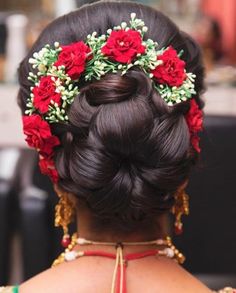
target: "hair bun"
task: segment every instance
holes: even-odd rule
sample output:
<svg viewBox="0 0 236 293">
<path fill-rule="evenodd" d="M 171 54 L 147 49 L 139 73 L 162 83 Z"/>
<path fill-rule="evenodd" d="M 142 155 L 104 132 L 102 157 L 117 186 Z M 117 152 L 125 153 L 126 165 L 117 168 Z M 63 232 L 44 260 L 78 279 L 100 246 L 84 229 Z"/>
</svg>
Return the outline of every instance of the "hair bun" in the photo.
<svg viewBox="0 0 236 293">
<path fill-rule="evenodd" d="M 152 84 L 150 80 L 142 71 L 138 70 L 129 70 L 125 75 L 115 74 L 113 73 L 107 74 L 101 79 L 103 80 L 96 81 L 83 88 L 80 93 L 86 93 L 86 98 L 88 102 L 91 106 L 98 106 L 102 104 L 116 103 L 135 98 L 137 98 L 140 94 L 141 96 L 145 95 L 146 97 L 150 95 L 152 91 Z"/>
<path fill-rule="evenodd" d="M 99 110 L 91 121 L 90 128 L 90 132 L 96 140 L 100 140 L 107 150 L 118 155 L 118 154 L 122 156 L 122 160 L 131 160 L 136 158 L 139 151 L 140 147 L 150 134 L 150 130 L 153 126 L 153 112 L 149 103 L 152 92 L 152 85 L 150 80 L 146 78 L 144 73 L 137 71 L 130 71 L 126 76 L 114 75 L 112 73 L 111 78 L 104 79 L 93 86 L 98 91 L 93 91 L 93 96 L 85 95 L 90 100 L 103 102 Z"/>
</svg>

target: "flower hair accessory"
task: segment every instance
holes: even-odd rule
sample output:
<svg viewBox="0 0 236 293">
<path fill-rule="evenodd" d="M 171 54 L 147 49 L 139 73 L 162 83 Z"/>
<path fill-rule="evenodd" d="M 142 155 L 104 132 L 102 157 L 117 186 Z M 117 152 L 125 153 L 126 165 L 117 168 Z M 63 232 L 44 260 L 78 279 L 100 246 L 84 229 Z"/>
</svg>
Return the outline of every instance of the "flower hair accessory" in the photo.
<svg viewBox="0 0 236 293">
<path fill-rule="evenodd" d="M 68 123 L 67 111 L 69 107 L 79 93 L 79 85 L 81 80 L 87 81 L 98 80 L 108 73 L 119 73 L 124 76 L 131 67 L 138 67 L 152 80 L 155 88 L 169 107 L 179 103 L 191 99 L 191 109 L 186 118 L 190 131 L 192 145 L 196 151 L 200 151 L 197 133 L 202 127 L 202 120 L 201 111 L 192 97 L 196 92 L 194 88 L 195 75 L 185 71 L 185 63 L 181 58 L 182 52 L 177 53 L 173 47 L 159 48 L 157 43 L 150 39 L 144 40 L 144 36 L 148 29 L 141 19 L 137 19 L 135 13 L 131 13 L 131 18 L 128 24 L 124 22 L 112 29 L 108 29 L 106 34 L 99 36 L 94 32 L 87 37 L 85 42 L 81 41 L 67 45 L 62 46 L 56 41 L 53 46 L 47 45 L 37 52 L 28 60 L 34 71 L 29 73 L 28 79 L 33 83 L 30 96 L 27 101 L 27 109 L 23 118 L 23 127 L 27 143 L 38 150 L 40 157 L 39 165 L 43 174 L 49 175 L 55 183 L 59 179 L 53 161 L 54 148 L 61 144 L 59 139 L 51 133 L 50 124 L 59 122 Z"/>
</svg>

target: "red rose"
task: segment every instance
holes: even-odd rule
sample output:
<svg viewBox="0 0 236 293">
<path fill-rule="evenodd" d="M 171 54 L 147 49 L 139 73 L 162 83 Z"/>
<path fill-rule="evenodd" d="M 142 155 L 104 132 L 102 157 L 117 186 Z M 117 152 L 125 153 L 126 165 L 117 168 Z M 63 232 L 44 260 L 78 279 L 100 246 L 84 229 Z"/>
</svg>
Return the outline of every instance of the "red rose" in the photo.
<svg viewBox="0 0 236 293">
<path fill-rule="evenodd" d="M 64 65 L 66 73 L 74 80 L 78 79 L 85 69 L 85 65 L 87 57 L 87 55 L 91 50 L 84 42 L 80 41 L 80 42 L 65 46 L 62 46 L 62 50 L 59 54 L 58 59 L 55 63 L 54 65 L 56 66 L 60 66 Z"/>
<path fill-rule="evenodd" d="M 111 58 L 111 59 L 121 63 L 129 63 L 136 57 L 139 52 L 141 54 L 145 53 L 145 46 L 142 45 L 142 39 L 140 33 L 134 30 L 129 29 L 128 31 L 122 30 L 123 29 L 116 31 L 112 31 L 106 43 L 102 48 L 101 50 L 103 54 Z"/>
<path fill-rule="evenodd" d="M 55 83 L 51 78 L 50 76 L 45 76 L 41 78 L 39 82 L 39 86 L 35 86 L 32 91 L 34 95 L 33 102 L 35 108 L 40 110 L 39 111 L 43 114 L 47 112 L 51 101 L 52 100 L 58 104 L 59 106 L 61 102 L 61 96 L 60 94 L 56 92 L 56 88 Z"/>
<path fill-rule="evenodd" d="M 200 152 L 199 141 L 198 132 L 200 132 L 203 128 L 203 115 L 202 111 L 194 99 L 191 99 L 190 102 L 190 109 L 186 115 L 185 116 L 186 121 L 189 128 L 190 134 L 191 143 L 194 148 L 197 152 Z"/>
<path fill-rule="evenodd" d="M 51 134 L 51 132 L 49 124 L 45 121 L 38 115 L 32 115 L 30 116 L 23 116 L 23 129 L 25 136 L 26 134 L 26 139 L 25 139 L 29 146 L 32 147 L 36 148 L 41 154 L 48 156 L 52 155 L 54 147 L 60 144 L 59 138 Z"/>
<path fill-rule="evenodd" d="M 190 138 L 192 147 L 199 153 L 201 152 L 200 146 L 199 145 L 200 139 L 198 135 L 192 134 Z"/>
<path fill-rule="evenodd" d="M 55 165 L 52 159 L 48 159 L 42 158 L 39 161 L 39 165 L 41 173 L 45 175 L 49 176 L 54 183 L 57 183 L 59 178 L 57 170 L 55 169 Z"/>
<path fill-rule="evenodd" d="M 157 60 L 161 60 L 163 62 L 162 64 L 157 66 L 154 70 L 151 71 L 156 79 L 160 84 L 167 84 L 170 86 L 181 86 L 186 78 L 186 74 L 184 70 L 185 68 L 185 62 L 178 57 L 176 50 L 171 47 L 170 47 L 166 50 L 165 50 L 163 54 L 159 56 L 157 56 Z"/>
<path fill-rule="evenodd" d="M 203 114 L 201 109 L 199 109 L 199 107 L 195 100 L 191 98 L 190 103 L 190 109 L 186 115 L 185 117 L 190 131 L 192 133 L 197 133 L 203 129 Z"/>
</svg>

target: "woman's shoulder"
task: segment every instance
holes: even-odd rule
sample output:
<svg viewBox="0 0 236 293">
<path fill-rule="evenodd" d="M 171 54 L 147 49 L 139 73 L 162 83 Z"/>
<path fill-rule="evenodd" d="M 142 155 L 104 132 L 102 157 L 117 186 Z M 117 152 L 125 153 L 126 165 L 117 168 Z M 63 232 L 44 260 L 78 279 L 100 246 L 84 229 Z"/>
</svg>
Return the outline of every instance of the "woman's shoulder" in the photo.
<svg viewBox="0 0 236 293">
<path fill-rule="evenodd" d="M 164 276 L 165 280 L 163 283 L 163 287 L 161 292 L 176 292 L 181 293 L 185 292 L 198 293 L 236 293 L 235 289 L 228 287 L 225 288 L 218 291 L 215 291 L 209 288 L 197 278 L 181 266 L 177 264 L 176 265 L 176 266 L 171 265 L 170 267 L 166 266 L 166 270 L 164 272 Z M 170 276 L 173 276 L 172 280 L 170 280 Z M 165 286 L 167 289 L 167 291 L 165 291 Z M 170 263 L 169 261 L 166 263 Z"/>
<path fill-rule="evenodd" d="M 48 269 L 40 273 L 28 280 L 21 284 L 19 288 L 19 293 L 30 293 L 34 292 L 41 293 L 48 293 L 55 292 L 60 293 L 69 292 L 73 293 L 80 292 L 98 292 L 96 287 L 99 287 L 100 280 L 96 276 L 99 269 L 97 265 L 91 264 L 88 260 L 85 264 L 85 260 L 81 259 L 79 263 L 75 260 L 74 262 L 67 263 L 63 263 L 57 266 Z M 87 291 L 83 288 L 89 288 Z M 91 288 L 92 285 L 96 288 Z M 105 291 L 99 291 L 102 292 L 107 292 Z M 93 280 L 93 282 L 90 281 Z"/>
<path fill-rule="evenodd" d="M 62 270 L 63 264 L 59 266 L 54 268 L 50 268 L 38 274 L 31 278 L 20 285 L 20 293 L 29 293 L 34 292 L 41 293 L 61 292 L 65 292 L 63 288 L 65 282 L 64 282 L 66 274 L 66 270 Z"/>
</svg>

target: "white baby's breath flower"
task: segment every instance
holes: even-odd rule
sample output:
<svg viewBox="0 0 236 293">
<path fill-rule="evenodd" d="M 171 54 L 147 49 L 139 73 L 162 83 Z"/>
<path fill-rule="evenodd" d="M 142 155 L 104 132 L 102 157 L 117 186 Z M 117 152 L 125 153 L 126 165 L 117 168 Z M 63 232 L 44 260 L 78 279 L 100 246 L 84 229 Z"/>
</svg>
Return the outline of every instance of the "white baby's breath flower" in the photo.
<svg viewBox="0 0 236 293">
<path fill-rule="evenodd" d="M 145 25 L 142 29 L 143 32 L 147 32 L 148 30 L 148 29 Z"/>
<path fill-rule="evenodd" d="M 60 45 L 59 42 L 54 42 L 54 46 L 55 48 L 59 48 Z"/>
<path fill-rule="evenodd" d="M 122 22 L 121 24 L 121 28 L 123 28 L 123 29 L 127 27 L 127 23 L 126 22 Z"/>
<path fill-rule="evenodd" d="M 104 41 L 105 39 L 106 41 L 106 36 L 104 35 L 103 35 L 99 38 Z"/>
<path fill-rule="evenodd" d="M 132 20 L 136 18 L 136 13 L 131 13 L 131 18 Z"/>
<path fill-rule="evenodd" d="M 156 61 L 157 65 L 163 65 L 164 61 L 163 63 L 163 60 L 158 60 Z"/>
<path fill-rule="evenodd" d="M 37 62 L 34 58 L 30 58 L 29 61 L 30 64 L 35 64 Z"/>
<path fill-rule="evenodd" d="M 38 65 L 38 69 L 41 73 L 42 72 L 46 71 L 46 66 L 44 64 L 40 64 Z"/>
<path fill-rule="evenodd" d="M 152 70 L 154 70 L 156 67 L 157 66 L 151 65 L 148 67 Z"/>
</svg>

